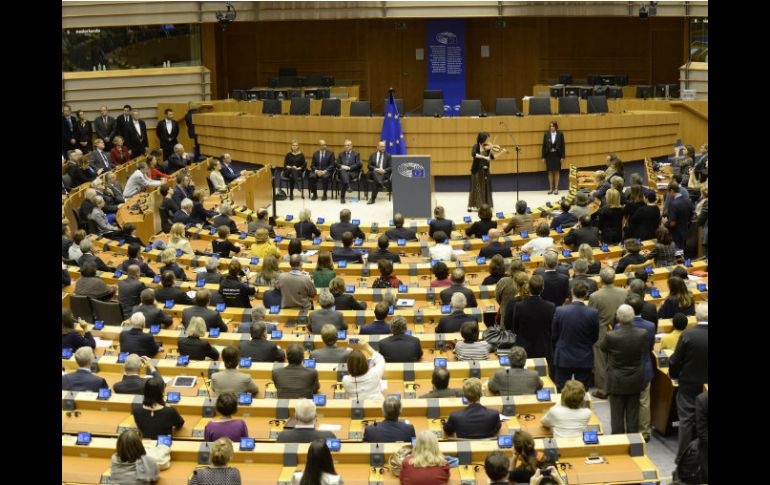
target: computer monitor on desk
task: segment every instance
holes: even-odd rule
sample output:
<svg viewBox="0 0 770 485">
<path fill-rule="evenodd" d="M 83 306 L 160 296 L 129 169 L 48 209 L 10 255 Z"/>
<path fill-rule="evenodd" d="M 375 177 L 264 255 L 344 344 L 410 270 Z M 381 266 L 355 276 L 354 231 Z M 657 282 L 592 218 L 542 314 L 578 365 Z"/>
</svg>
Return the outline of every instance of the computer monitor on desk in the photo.
<svg viewBox="0 0 770 485">
<path fill-rule="evenodd" d="M 330 88 L 319 88 L 315 89 L 304 89 L 304 97 L 314 99 L 321 99 L 330 98 L 331 96 Z"/>
<path fill-rule="evenodd" d="M 614 75 L 610 75 L 604 74 L 599 76 L 599 83 L 597 84 L 606 85 L 612 85 L 616 84 L 616 76 Z"/>
</svg>

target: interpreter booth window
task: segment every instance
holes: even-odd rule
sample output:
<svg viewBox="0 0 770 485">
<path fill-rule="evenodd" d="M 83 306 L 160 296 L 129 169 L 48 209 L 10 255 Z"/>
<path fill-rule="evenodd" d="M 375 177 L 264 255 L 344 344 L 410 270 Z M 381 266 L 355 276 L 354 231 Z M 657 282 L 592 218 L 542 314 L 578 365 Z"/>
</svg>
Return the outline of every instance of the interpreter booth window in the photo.
<svg viewBox="0 0 770 485">
<path fill-rule="evenodd" d="M 201 51 L 200 26 L 196 24 L 168 24 L 164 25 L 120 27 L 62 29 L 62 68 L 63 72 L 190 66 L 201 66 Z"/>
<path fill-rule="evenodd" d="M 708 18 L 692 18 L 690 21 L 690 53 L 692 62 L 703 62 L 708 63 Z"/>
</svg>

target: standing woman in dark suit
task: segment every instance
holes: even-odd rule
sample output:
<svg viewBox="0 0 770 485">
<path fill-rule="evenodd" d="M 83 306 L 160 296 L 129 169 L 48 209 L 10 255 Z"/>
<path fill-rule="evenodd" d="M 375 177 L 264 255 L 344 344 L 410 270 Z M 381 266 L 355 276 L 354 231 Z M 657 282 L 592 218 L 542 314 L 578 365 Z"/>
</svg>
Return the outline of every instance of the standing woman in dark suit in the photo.
<svg viewBox="0 0 770 485">
<path fill-rule="evenodd" d="M 304 155 L 299 148 L 299 144 L 295 139 L 291 143 L 291 151 L 285 156 L 284 169 L 284 177 L 288 179 L 289 183 L 289 199 L 293 201 L 293 193 L 297 180 L 302 178 L 303 174 L 307 167 L 307 163 Z"/>
<path fill-rule="evenodd" d="M 91 122 L 86 119 L 84 110 L 80 110 L 77 112 L 78 120 L 78 135 L 77 139 L 79 147 L 84 154 L 92 151 L 92 137 L 93 131 Z"/>
<path fill-rule="evenodd" d="M 490 136 L 488 132 L 480 132 L 477 136 L 477 142 L 472 148 L 472 156 L 471 179 L 469 192 L 468 209 L 469 212 L 478 208 L 485 203 L 493 207 L 491 183 L 489 172 L 490 161 L 494 159 L 494 154 L 489 150 L 483 150 L 483 144 L 486 143 Z"/>
<path fill-rule="evenodd" d="M 544 134 L 541 157 L 547 168 L 549 181 L 549 190 L 548 194 L 558 195 L 558 188 L 561 165 L 564 161 L 565 155 L 565 143 L 563 134 L 558 129 L 558 125 L 556 121 L 552 121 L 549 125 L 549 131 Z"/>
</svg>

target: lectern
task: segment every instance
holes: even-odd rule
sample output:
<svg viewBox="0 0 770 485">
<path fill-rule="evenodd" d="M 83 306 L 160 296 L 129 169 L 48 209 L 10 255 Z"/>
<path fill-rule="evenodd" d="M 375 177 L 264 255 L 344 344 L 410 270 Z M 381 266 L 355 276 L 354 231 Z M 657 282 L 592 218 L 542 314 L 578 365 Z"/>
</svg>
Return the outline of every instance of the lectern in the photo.
<svg viewBox="0 0 770 485">
<path fill-rule="evenodd" d="M 427 155 L 393 155 L 391 159 L 392 167 L 392 191 L 393 213 L 400 213 L 405 217 L 428 219 L 432 217 L 434 182 L 431 170 L 431 157 Z"/>
</svg>

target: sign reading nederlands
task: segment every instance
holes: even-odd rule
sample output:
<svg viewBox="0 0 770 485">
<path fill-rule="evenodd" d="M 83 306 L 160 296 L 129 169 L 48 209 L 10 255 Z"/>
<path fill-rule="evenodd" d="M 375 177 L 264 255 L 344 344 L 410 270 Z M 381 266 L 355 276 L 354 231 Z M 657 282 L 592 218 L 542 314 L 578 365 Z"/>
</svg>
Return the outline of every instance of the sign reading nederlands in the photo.
<svg viewBox="0 0 770 485">
<path fill-rule="evenodd" d="M 464 19 L 430 19 L 427 23 L 427 36 L 428 64 L 427 69 L 428 89 L 443 90 L 445 116 L 458 116 L 461 102 L 465 95 L 464 50 Z"/>
</svg>

